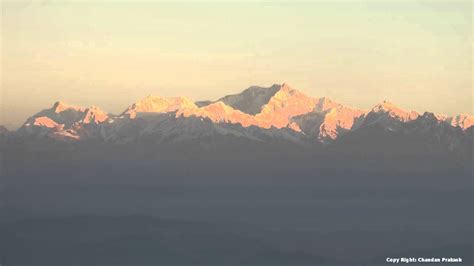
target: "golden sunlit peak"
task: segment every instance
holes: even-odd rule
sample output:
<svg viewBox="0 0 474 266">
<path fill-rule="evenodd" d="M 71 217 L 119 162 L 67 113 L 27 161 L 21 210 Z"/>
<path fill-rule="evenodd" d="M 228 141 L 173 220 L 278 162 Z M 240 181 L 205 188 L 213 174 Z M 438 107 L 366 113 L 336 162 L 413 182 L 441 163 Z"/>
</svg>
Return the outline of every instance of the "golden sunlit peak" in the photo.
<svg viewBox="0 0 474 266">
<path fill-rule="evenodd" d="M 76 110 L 74 111 L 79 111 L 83 112 L 85 109 L 86 108 L 75 106 L 69 105 L 61 101 L 57 101 L 53 106 L 53 108 L 54 112 L 59 113 L 60 113 L 66 110 L 71 109 Z"/>
<path fill-rule="evenodd" d="M 137 113 L 161 113 L 172 112 L 177 111 L 183 109 L 191 109 L 198 108 L 190 98 L 186 97 L 170 97 L 168 98 L 150 95 L 137 102 L 130 106 L 124 113 L 131 118 L 135 118 L 137 115 Z"/>
<path fill-rule="evenodd" d="M 286 83 L 282 83 L 280 87 L 282 90 L 285 90 L 290 91 L 294 89 L 290 86 L 290 85 Z"/>
<path fill-rule="evenodd" d="M 383 101 L 375 106 L 372 110 L 376 112 L 383 111 L 395 111 L 393 110 L 401 111 L 405 112 L 402 110 L 397 106 L 389 101 L 385 100 L 383 100 Z"/>
<path fill-rule="evenodd" d="M 390 117 L 394 117 L 399 119 L 402 121 L 408 121 L 416 119 L 419 115 L 417 112 L 413 111 L 408 112 L 402 109 L 390 102 L 386 100 L 384 100 L 384 101 L 378 104 L 373 108 L 372 107 L 372 112 L 381 113 L 387 113 Z"/>
<path fill-rule="evenodd" d="M 68 105 L 61 101 L 57 101 L 53 104 L 53 108 L 57 108 L 59 107 L 66 106 Z"/>
</svg>

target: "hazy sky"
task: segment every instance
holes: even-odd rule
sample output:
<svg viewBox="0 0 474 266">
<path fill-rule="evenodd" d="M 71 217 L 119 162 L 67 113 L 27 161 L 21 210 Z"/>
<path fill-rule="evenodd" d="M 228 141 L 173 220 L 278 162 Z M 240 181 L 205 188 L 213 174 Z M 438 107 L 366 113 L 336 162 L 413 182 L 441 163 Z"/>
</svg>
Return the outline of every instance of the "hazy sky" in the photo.
<svg viewBox="0 0 474 266">
<path fill-rule="evenodd" d="M 313 96 L 328 96 L 341 103 L 368 109 L 385 98 L 404 108 L 420 111 L 428 110 L 440 113 L 472 113 L 472 2 L 443 1 L 313 2 L 290 3 L 266 1 L 262 2 L 185 2 L 181 3 L 114 1 L 54 1 L 2 2 L 1 37 L 2 42 L 1 67 L 2 72 L 0 122 L 12 128 L 21 124 L 30 115 L 53 104 L 57 100 L 84 106 L 97 105 L 112 113 L 119 113 L 134 101 L 150 94 L 166 96 L 183 95 L 197 100 L 214 99 L 227 94 L 236 93 L 252 85 L 268 86 L 284 82 Z"/>
</svg>

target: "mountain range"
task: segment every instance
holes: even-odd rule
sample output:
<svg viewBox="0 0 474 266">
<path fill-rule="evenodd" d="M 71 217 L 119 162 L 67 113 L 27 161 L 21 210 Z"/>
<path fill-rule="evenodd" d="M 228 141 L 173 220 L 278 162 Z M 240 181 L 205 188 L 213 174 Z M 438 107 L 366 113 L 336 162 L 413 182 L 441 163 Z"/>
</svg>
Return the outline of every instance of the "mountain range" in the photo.
<svg viewBox="0 0 474 266">
<path fill-rule="evenodd" d="M 474 125 L 471 115 L 446 116 L 404 110 L 385 100 L 366 111 L 346 106 L 329 99 L 311 97 L 285 84 L 267 87 L 251 87 L 238 94 L 225 96 L 214 101 L 194 101 L 185 97 L 171 98 L 148 96 L 127 107 L 119 114 L 110 114 L 97 107 L 80 107 L 58 102 L 32 116 L 15 132 L 0 126 L 0 263 L 7 265 L 78 265 L 87 259 L 87 265 L 150 265 L 165 261 L 170 265 L 227 265 L 231 262 L 247 265 L 380 265 L 389 256 L 463 257 L 467 264 L 472 265 L 472 214 Z"/>
<path fill-rule="evenodd" d="M 387 101 L 383 101 L 368 111 L 343 105 L 325 97 L 317 98 L 309 96 L 298 90 L 294 89 L 287 84 L 276 84 L 267 88 L 255 86 L 250 87 L 238 94 L 225 96 L 215 101 L 202 101 L 196 102 L 186 97 L 168 97 L 148 96 L 129 106 L 119 115 L 110 114 L 95 106 L 89 107 L 72 106 L 58 101 L 51 108 L 43 110 L 32 116 L 16 132 L 8 132 L 5 127 L 0 128 L 1 137 L 12 135 L 24 140 L 35 139 L 50 139 L 63 142 L 76 142 L 92 140 L 110 143 L 129 143 L 142 140 L 171 143 L 215 136 L 230 136 L 262 142 L 275 140 L 299 144 L 313 143 L 327 145 L 337 141 L 343 137 L 376 131 L 407 136 L 428 133 L 449 150 L 453 150 L 463 143 L 462 138 L 472 138 L 474 129 L 474 116 L 465 114 L 453 116 L 439 115 L 427 112 L 421 114 L 414 111 L 406 111 Z"/>
</svg>

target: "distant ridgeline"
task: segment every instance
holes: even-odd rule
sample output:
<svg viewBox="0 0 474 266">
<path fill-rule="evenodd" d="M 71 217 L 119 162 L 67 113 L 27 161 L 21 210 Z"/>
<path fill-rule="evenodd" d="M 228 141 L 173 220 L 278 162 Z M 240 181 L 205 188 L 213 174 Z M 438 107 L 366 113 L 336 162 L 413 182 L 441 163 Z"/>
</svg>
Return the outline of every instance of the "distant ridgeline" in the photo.
<svg viewBox="0 0 474 266">
<path fill-rule="evenodd" d="M 472 136 L 474 117 L 469 115 L 459 115 L 451 117 L 429 113 L 420 114 L 413 111 L 405 111 L 386 101 L 378 104 L 370 110 L 362 110 L 342 105 L 325 97 L 319 98 L 310 97 L 284 83 L 266 88 L 252 86 L 239 94 L 226 96 L 216 101 L 207 101 L 195 102 L 185 97 L 168 98 L 149 96 L 131 105 L 120 115 L 108 114 L 95 106 L 88 108 L 67 105 L 61 102 L 56 102 L 52 108 L 43 110 L 29 118 L 17 132 L 8 132 L 4 127 L 0 127 L 0 136 L 15 135 L 16 139 L 28 140 L 49 138 L 59 141 L 77 141 L 98 140 L 110 143 L 129 143 L 144 139 L 154 142 L 178 142 L 196 140 L 217 135 L 238 137 L 258 141 L 279 140 L 296 144 L 318 143 L 329 144 L 346 135 L 357 134 L 367 131 L 406 136 L 425 135 L 436 139 L 450 150 L 456 149 L 458 145 L 462 145 L 462 139 L 469 135 Z"/>
<path fill-rule="evenodd" d="M 341 169 L 375 169 L 394 172 L 404 169 L 435 171 L 441 169 L 449 173 L 453 169 L 471 170 L 474 135 L 474 117 L 469 115 L 446 116 L 402 110 L 393 104 L 385 101 L 368 110 L 362 110 L 342 105 L 327 98 L 312 98 L 285 84 L 268 87 L 251 87 L 238 94 L 226 96 L 216 101 L 195 102 L 185 97 L 166 98 L 149 96 L 129 106 L 123 113 L 116 115 L 109 114 L 94 106 L 89 108 L 72 106 L 59 102 L 27 119 L 23 126 L 13 133 L 0 126 L 0 147 L 5 151 L 4 158 L 16 165 L 22 157 L 32 156 L 32 151 L 49 151 L 48 156 L 63 159 L 77 156 L 77 160 L 93 164 L 114 158 L 129 163 L 133 161 L 153 161 L 170 158 L 200 162 L 229 159 L 256 162 L 255 168 L 260 168 L 267 163 L 273 168 L 278 166 Z M 168 163 L 164 167 L 178 167 Z"/>
</svg>

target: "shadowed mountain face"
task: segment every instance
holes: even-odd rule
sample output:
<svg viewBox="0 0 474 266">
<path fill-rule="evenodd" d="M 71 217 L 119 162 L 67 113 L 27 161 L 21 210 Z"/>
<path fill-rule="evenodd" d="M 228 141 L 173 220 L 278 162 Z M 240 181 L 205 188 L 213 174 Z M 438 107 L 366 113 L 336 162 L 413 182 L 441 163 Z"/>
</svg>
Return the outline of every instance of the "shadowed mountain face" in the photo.
<svg viewBox="0 0 474 266">
<path fill-rule="evenodd" d="M 5 127 L 4 126 L 0 126 L 0 135 L 1 137 L 5 137 L 9 134 L 9 130 Z"/>
<path fill-rule="evenodd" d="M 217 101 L 196 103 L 185 97 L 166 98 L 149 96 L 131 105 L 120 115 L 107 114 L 96 107 L 82 108 L 59 103 L 33 116 L 16 132 L 0 130 L 0 265 L 12 265 L 206 265 L 386 265 L 385 258 L 391 256 L 461 257 L 465 265 L 472 265 L 472 185 L 474 130 L 470 116 L 445 117 L 427 112 L 423 114 L 403 110 L 388 102 L 384 102 L 367 111 L 344 106 L 326 98 L 312 98 L 284 84 L 268 88 L 252 87 L 240 94 L 224 97 Z"/>
<path fill-rule="evenodd" d="M 241 111 L 246 114 L 255 115 L 261 112 L 264 105 L 266 105 L 275 94 L 279 91 L 281 86 L 276 84 L 268 88 L 264 88 L 256 86 L 251 87 L 245 90 L 239 94 L 226 96 L 218 100 L 233 108 Z"/>
</svg>

